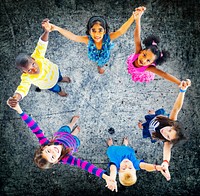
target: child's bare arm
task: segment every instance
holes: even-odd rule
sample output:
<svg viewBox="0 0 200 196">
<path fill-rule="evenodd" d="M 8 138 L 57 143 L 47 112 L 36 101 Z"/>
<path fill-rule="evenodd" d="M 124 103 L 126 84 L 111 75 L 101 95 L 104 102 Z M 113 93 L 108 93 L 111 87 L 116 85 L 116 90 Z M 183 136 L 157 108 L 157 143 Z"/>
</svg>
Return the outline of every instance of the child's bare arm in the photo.
<svg viewBox="0 0 200 196">
<path fill-rule="evenodd" d="M 140 168 L 149 172 L 156 171 L 158 170 L 158 172 L 161 167 L 160 165 L 151 164 L 147 163 L 141 162 L 139 166 L 140 166 Z"/>
<path fill-rule="evenodd" d="M 142 50 L 141 41 L 141 17 L 144 12 L 147 9 L 144 7 L 138 7 L 140 8 L 136 8 L 136 10 L 134 14 L 136 25 L 134 32 L 134 38 L 135 48 L 135 52 L 136 54 L 140 52 Z"/>
<path fill-rule="evenodd" d="M 191 87 L 191 82 L 188 78 L 186 81 L 182 81 L 180 85 L 180 91 L 177 98 L 175 102 L 172 110 L 170 114 L 169 118 L 173 120 L 177 120 L 177 118 L 178 114 L 182 107 L 184 101 L 185 93 L 185 92 L 190 85 Z"/>
<path fill-rule="evenodd" d="M 166 171 L 162 166 L 163 165 L 158 165 L 152 164 L 141 162 L 140 164 L 140 168 L 145 170 L 149 172 L 156 171 L 160 171 L 162 174 L 166 179 L 166 180 L 170 180 L 171 177 L 170 176 L 169 170 Z"/>
<path fill-rule="evenodd" d="M 108 183 L 107 184 L 107 188 L 111 190 L 112 191 L 114 191 L 114 189 L 117 193 L 117 181 L 116 183 L 117 170 L 116 166 L 112 164 L 110 167 L 110 178 L 115 182 L 113 183 L 114 182 Z"/>
<path fill-rule="evenodd" d="M 175 77 L 170 74 L 167 73 L 159 69 L 154 66 L 151 66 L 149 67 L 145 70 L 155 73 L 156 75 L 160 75 L 159 76 L 168 80 L 178 85 L 180 85 L 181 81 Z"/>
<path fill-rule="evenodd" d="M 76 42 L 80 42 L 83 43 L 88 44 L 89 39 L 88 36 L 80 36 L 76 35 L 73 33 L 67 30 L 62 28 L 50 23 L 51 27 L 51 31 L 57 31 L 65 37 L 71 40 Z"/>
<path fill-rule="evenodd" d="M 48 20 L 47 18 L 43 20 L 42 23 L 42 27 L 44 30 L 44 32 L 41 36 L 41 40 L 45 42 L 47 42 L 49 37 L 49 33 L 51 30 L 51 26 L 49 22 L 49 18 Z"/>
<path fill-rule="evenodd" d="M 126 33 L 127 31 L 130 27 L 133 22 L 134 22 L 135 18 L 134 11 L 133 13 L 129 19 L 120 27 L 117 31 L 110 33 L 110 39 L 112 40 L 116 39 Z M 147 8 L 143 7 L 138 7 L 140 8 L 135 8 L 140 10 L 144 10 L 143 11 Z"/>
</svg>

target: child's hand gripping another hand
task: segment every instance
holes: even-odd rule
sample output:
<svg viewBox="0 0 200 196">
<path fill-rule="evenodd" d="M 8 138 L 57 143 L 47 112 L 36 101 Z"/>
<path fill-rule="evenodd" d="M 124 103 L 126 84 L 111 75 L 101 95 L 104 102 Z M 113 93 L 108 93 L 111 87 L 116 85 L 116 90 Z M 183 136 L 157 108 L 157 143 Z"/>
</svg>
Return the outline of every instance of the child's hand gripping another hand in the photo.
<svg viewBox="0 0 200 196">
<path fill-rule="evenodd" d="M 50 32 L 54 30 L 53 25 L 50 23 L 48 22 L 51 21 L 47 18 L 43 20 L 42 23 L 42 27 L 46 32 Z"/>
<path fill-rule="evenodd" d="M 192 86 L 191 85 L 191 83 L 190 79 L 186 79 L 185 81 L 181 81 L 181 85 L 180 83 L 179 87 L 181 90 L 185 90 L 186 91 L 188 87 Z"/>
<path fill-rule="evenodd" d="M 141 17 L 146 9 L 147 8 L 142 6 L 134 9 L 136 10 L 133 12 L 133 15 L 135 20 L 141 18 Z"/>
<path fill-rule="evenodd" d="M 17 99 L 14 98 L 16 97 L 10 97 L 7 101 L 7 105 L 11 108 L 15 110 L 20 114 L 22 113 L 22 110 Z"/>
<path fill-rule="evenodd" d="M 164 162 L 161 164 L 162 165 L 155 168 L 162 173 L 162 174 L 166 179 L 168 182 L 171 178 L 171 176 L 168 168 L 169 166 L 167 162 Z"/>
<path fill-rule="evenodd" d="M 111 178 L 111 177 L 106 175 L 106 178 L 103 179 L 105 179 L 107 184 L 106 187 L 112 191 L 116 190 L 115 191 L 117 192 L 118 191 L 117 188 L 117 183 L 115 179 Z"/>
</svg>

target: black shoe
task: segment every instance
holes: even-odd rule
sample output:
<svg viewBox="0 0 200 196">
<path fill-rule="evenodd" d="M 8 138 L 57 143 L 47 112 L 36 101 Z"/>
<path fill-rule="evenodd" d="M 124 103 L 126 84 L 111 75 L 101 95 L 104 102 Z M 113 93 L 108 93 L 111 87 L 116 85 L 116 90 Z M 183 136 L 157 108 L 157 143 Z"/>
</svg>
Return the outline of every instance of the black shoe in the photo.
<svg viewBox="0 0 200 196">
<path fill-rule="evenodd" d="M 37 92 L 41 92 L 41 89 L 38 87 L 36 87 L 35 91 Z"/>
</svg>

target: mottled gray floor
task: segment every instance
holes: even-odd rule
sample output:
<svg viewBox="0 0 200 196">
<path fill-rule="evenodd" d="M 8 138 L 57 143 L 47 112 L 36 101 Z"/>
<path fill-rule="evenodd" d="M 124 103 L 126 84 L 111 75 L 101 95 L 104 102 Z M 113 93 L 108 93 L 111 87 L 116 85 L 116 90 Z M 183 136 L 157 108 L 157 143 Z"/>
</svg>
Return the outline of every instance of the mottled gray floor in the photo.
<svg viewBox="0 0 200 196">
<path fill-rule="evenodd" d="M 161 39 L 161 46 L 171 52 L 171 58 L 160 68 L 181 79 L 191 78 L 192 86 L 186 94 L 184 105 L 179 115 L 179 119 L 183 124 L 183 128 L 190 138 L 187 142 L 174 148 L 170 165 L 172 179 L 168 183 L 161 174 L 153 172 L 138 171 L 138 181 L 134 186 L 125 188 L 119 185 L 119 195 L 197 195 L 200 188 L 199 165 L 199 96 L 199 76 L 200 72 L 199 65 L 199 40 L 200 26 L 199 22 L 200 16 L 199 8 L 200 4 L 199 0 L 171 0 L 167 1 L 159 0 L 139 1 L 123 0 L 119 1 L 111 0 L 104 1 L 80 0 L 46 0 L 42 1 L 36 0 L 0 0 L 1 17 L 0 36 L 1 51 L 0 56 L 1 111 L 0 115 L 1 129 L 1 145 L 0 149 L 1 171 L 1 195 L 109 195 L 116 195 L 106 189 L 104 181 L 76 168 L 64 165 L 55 166 L 52 170 L 42 171 L 35 167 L 33 160 L 34 149 L 38 146 L 36 138 L 28 130 L 17 114 L 6 105 L 6 100 L 12 95 L 20 81 L 20 73 L 14 66 L 14 60 L 17 54 L 21 52 L 31 53 L 35 48 L 38 38 L 42 34 L 41 21 L 47 17 L 54 23 L 77 34 L 85 35 L 87 20 L 94 15 L 101 15 L 105 16 L 110 26 L 111 31 L 118 28 L 126 21 L 137 6 L 145 5 L 147 9 L 142 19 L 142 39 L 149 34 L 159 35 Z M 72 83 L 68 85 L 60 84 L 70 95 L 66 98 L 62 98 L 55 94 L 48 91 L 36 92 L 33 86 L 28 95 L 21 103 L 21 107 L 35 118 L 45 133 L 49 137 L 63 125 L 67 124 L 73 115 L 78 113 L 81 117 L 79 123 L 81 127 L 81 132 L 79 136 L 81 143 L 80 149 L 76 156 L 90 161 L 100 167 L 106 169 L 108 161 L 105 153 L 107 147 L 105 141 L 108 137 L 112 137 L 119 146 L 124 136 L 128 136 L 132 147 L 137 151 L 137 157 L 151 163 L 162 163 L 162 143 L 153 144 L 147 139 L 142 139 L 141 131 L 137 127 L 138 120 L 142 119 L 148 110 L 164 107 L 169 113 L 179 92 L 177 86 L 157 76 L 155 80 L 149 84 L 143 84 L 133 83 L 127 72 L 125 62 L 128 55 L 132 53 L 134 48 L 133 37 L 133 30 L 136 24 L 133 24 L 126 34 L 114 42 L 115 46 L 109 65 L 104 75 L 99 75 L 95 64 L 87 59 L 87 48 L 82 44 L 73 42 L 66 39 L 57 32 L 52 32 L 49 39 L 49 44 L 46 56 L 52 61 L 58 64 L 62 73 L 71 77 Z M 111 136 L 107 130 L 112 126 L 116 132 Z"/>
</svg>

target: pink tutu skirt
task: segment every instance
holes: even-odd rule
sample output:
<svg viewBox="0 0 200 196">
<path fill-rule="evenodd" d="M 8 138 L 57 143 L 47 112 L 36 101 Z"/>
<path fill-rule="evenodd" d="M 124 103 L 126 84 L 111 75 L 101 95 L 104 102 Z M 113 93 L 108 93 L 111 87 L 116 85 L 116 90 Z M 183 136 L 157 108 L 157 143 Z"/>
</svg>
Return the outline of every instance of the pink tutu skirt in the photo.
<svg viewBox="0 0 200 196">
<path fill-rule="evenodd" d="M 128 73 L 132 75 L 132 80 L 135 82 L 139 82 L 143 83 L 144 82 L 148 83 L 153 80 L 154 80 L 155 76 L 155 74 L 151 72 L 145 70 L 149 67 L 147 66 L 140 67 L 138 68 L 133 65 L 133 62 L 138 58 L 139 54 L 131 54 L 128 58 L 126 62 L 127 63 L 127 67 Z"/>
</svg>

